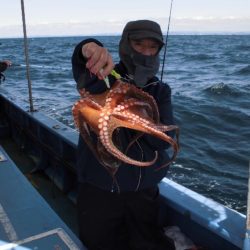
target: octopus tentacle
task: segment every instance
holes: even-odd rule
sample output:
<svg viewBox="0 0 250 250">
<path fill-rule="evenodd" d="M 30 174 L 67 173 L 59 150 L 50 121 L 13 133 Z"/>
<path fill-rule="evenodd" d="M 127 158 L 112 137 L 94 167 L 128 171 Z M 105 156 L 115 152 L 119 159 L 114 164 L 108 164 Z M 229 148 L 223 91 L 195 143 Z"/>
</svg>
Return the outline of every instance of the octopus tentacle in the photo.
<svg viewBox="0 0 250 250">
<path fill-rule="evenodd" d="M 112 101 L 112 106 L 114 106 L 122 100 L 126 100 L 135 99 L 143 102 L 151 107 L 153 118 L 156 123 L 160 122 L 159 121 L 159 115 L 158 108 L 156 102 L 152 96 L 140 89 L 135 86 L 128 83 L 125 83 L 119 80 L 118 80 L 115 85 L 114 89 L 110 90 L 108 94 L 107 93 L 107 98 L 110 98 Z"/>
<path fill-rule="evenodd" d="M 128 92 L 128 95 L 130 95 L 130 97 L 133 97 L 140 100 L 144 102 L 146 101 L 151 107 L 153 111 L 153 119 L 157 124 L 159 121 L 159 113 L 157 104 L 154 98 L 149 94 L 140 89 L 139 89 L 135 86 L 131 85 Z"/>
<path fill-rule="evenodd" d="M 132 139 L 126 148 L 125 153 L 126 155 L 127 153 L 131 147 L 134 143 L 139 143 L 138 140 L 141 136 L 143 136 L 144 133 L 140 132 L 138 132 Z"/>
<path fill-rule="evenodd" d="M 119 150 L 114 144 L 112 140 L 113 133 L 116 128 L 121 127 L 125 127 L 130 128 L 132 127 L 128 125 L 126 126 L 122 121 L 122 123 L 118 120 L 116 119 L 112 116 L 110 119 L 105 121 L 104 129 L 100 131 L 99 136 L 100 139 L 107 151 L 112 153 L 112 155 L 118 158 L 124 162 L 128 164 L 130 164 L 143 167 L 146 166 L 152 165 L 156 160 L 158 155 L 156 151 L 155 156 L 152 161 L 143 162 L 131 159 Z"/>
<path fill-rule="evenodd" d="M 108 151 L 112 152 L 112 154 L 127 163 L 139 166 L 148 166 L 149 162 L 140 162 L 133 160 L 129 158 L 119 150 L 115 146 L 112 142 L 112 135 L 114 130 L 119 127 L 123 127 L 132 129 L 155 136 L 169 143 L 173 148 L 174 152 L 178 151 L 178 146 L 176 142 L 172 138 L 161 131 L 157 130 L 152 123 L 146 120 L 128 112 L 113 114 L 109 122 L 109 120 L 106 121 L 106 125 L 105 130 L 100 132 L 100 139 L 105 146 Z M 152 165 L 155 161 L 155 159 L 149 163 Z M 175 158 L 176 154 L 175 153 L 171 159 Z M 109 130 L 106 128 L 109 127 Z"/>
<path fill-rule="evenodd" d="M 82 137 L 87 144 L 89 148 L 92 152 L 101 165 L 102 165 L 106 168 L 108 165 L 109 167 L 107 170 L 111 173 L 109 174 L 113 175 L 117 172 L 118 168 L 121 163 L 121 161 L 119 159 L 115 158 L 109 154 L 109 153 L 103 145 L 97 141 L 97 143 L 96 144 L 90 134 L 87 123 L 84 120 L 82 116 L 80 116 L 79 119 L 79 130 Z"/>
<path fill-rule="evenodd" d="M 173 149 L 173 154 L 169 162 L 163 166 L 162 167 L 169 165 L 172 161 L 174 161 L 176 157 L 179 150 L 179 129 L 177 126 L 173 125 L 168 126 L 166 125 L 156 125 L 147 120 L 143 119 L 144 118 L 134 116 L 133 114 L 128 115 L 130 114 L 127 112 L 122 113 L 124 114 L 120 113 L 115 115 L 120 117 L 118 118 L 127 118 L 130 116 L 133 121 L 130 121 L 130 124 L 132 124 L 132 126 L 128 126 L 128 128 L 132 128 L 134 129 L 154 136 L 165 141 L 171 145 Z M 176 141 L 172 138 L 163 132 L 173 131 L 171 130 L 175 130 L 177 139 Z M 137 126 L 136 126 L 135 122 L 141 125 L 141 128 Z M 139 134 L 137 139 L 143 134 Z M 129 143 L 129 147 L 131 146 Z"/>
<path fill-rule="evenodd" d="M 74 120 L 75 125 L 78 129 L 79 125 L 79 112 L 83 106 L 90 107 L 93 109 L 98 110 L 100 111 L 102 108 L 99 104 L 91 100 L 87 99 L 81 99 L 75 103 L 72 108 L 72 112 Z"/>
<path fill-rule="evenodd" d="M 141 117 L 148 118 L 146 119 L 152 118 L 153 121 L 153 119 L 154 113 L 151 106 L 149 104 L 142 101 L 139 101 L 133 98 L 129 98 L 131 99 L 126 100 L 115 107 L 115 109 L 113 109 L 113 112 L 119 112 L 128 111 L 131 113 L 133 113 L 140 116 Z"/>
<path fill-rule="evenodd" d="M 88 129 L 87 128 L 88 125 L 86 123 L 83 118 L 84 117 L 79 116 L 79 130 L 82 137 L 87 144 L 91 151 L 92 151 L 96 158 L 98 158 L 97 150 L 96 145 L 93 140 L 93 139 L 90 135 L 90 133 Z"/>
</svg>

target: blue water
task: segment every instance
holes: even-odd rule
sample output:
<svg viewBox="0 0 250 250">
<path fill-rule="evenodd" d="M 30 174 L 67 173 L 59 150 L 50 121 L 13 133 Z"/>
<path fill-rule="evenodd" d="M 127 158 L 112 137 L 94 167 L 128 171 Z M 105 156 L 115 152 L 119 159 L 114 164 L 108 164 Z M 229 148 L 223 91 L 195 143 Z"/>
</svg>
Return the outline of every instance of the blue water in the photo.
<svg viewBox="0 0 250 250">
<path fill-rule="evenodd" d="M 176 161 L 173 165 L 168 177 L 194 190 L 241 212 L 246 213 L 247 187 L 250 153 L 250 36 L 230 35 L 211 35 L 201 36 L 178 35 L 169 37 L 166 61 L 163 78 L 172 88 L 174 111 L 177 123 L 181 130 L 181 150 Z M 76 44 L 84 38 L 81 37 L 65 37 L 61 38 L 35 38 L 29 39 L 29 53 L 34 104 L 35 108 L 74 128 L 71 113 L 71 106 L 78 98 L 71 70 L 71 55 Z M 22 39 L 0 39 L 0 59 L 10 59 L 14 64 L 6 73 L 6 80 L 0 87 L 0 91 L 12 93 L 14 101 L 29 108 L 25 63 Z M 98 37 L 105 45 L 113 55 L 114 61 L 118 60 L 117 53 L 119 37 L 112 37 Z"/>
</svg>

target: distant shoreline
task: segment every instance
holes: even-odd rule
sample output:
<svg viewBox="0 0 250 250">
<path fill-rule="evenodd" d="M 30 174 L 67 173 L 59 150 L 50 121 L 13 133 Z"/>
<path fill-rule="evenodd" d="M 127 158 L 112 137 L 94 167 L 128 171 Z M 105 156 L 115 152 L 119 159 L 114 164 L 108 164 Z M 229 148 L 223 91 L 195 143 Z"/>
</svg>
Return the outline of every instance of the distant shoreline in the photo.
<svg viewBox="0 0 250 250">
<path fill-rule="evenodd" d="M 216 36 L 225 36 L 244 35 L 249 36 L 250 34 L 250 32 L 173 32 L 168 35 L 170 36 Z M 73 37 L 101 37 L 106 36 L 106 37 L 110 36 L 112 37 L 116 36 L 117 37 L 121 36 L 121 34 L 113 33 L 109 34 L 105 33 L 107 34 L 86 34 L 64 35 L 57 35 L 59 34 L 51 35 L 30 35 L 29 38 L 48 38 Z M 5 39 L 19 39 L 24 37 L 22 36 L 5 37 L 0 35 L 0 40 Z"/>
</svg>

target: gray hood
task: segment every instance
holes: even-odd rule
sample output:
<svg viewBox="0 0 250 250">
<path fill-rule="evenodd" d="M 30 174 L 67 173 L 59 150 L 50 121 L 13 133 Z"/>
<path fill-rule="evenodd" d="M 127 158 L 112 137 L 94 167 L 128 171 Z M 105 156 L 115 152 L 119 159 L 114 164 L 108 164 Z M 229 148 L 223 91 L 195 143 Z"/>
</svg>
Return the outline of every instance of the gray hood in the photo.
<svg viewBox="0 0 250 250">
<path fill-rule="evenodd" d="M 159 56 L 159 52 L 153 56 L 149 56 L 143 55 L 135 51 L 130 45 L 129 39 L 136 40 L 142 39 L 149 38 L 156 40 L 160 45 L 160 50 L 164 44 L 162 32 L 160 26 L 155 22 L 148 20 L 138 20 L 136 21 L 132 21 L 127 24 L 124 29 L 122 35 L 119 46 L 119 52 L 120 58 L 126 67 L 129 75 L 133 78 L 136 84 L 141 87 L 143 86 L 158 72 L 160 63 Z"/>
</svg>

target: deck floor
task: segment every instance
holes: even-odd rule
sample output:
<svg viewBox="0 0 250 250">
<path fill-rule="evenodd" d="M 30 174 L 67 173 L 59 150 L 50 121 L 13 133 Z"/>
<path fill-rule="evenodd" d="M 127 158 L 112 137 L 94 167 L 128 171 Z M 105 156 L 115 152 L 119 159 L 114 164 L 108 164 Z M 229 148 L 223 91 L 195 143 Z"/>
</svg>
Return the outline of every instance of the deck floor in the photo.
<svg viewBox="0 0 250 250">
<path fill-rule="evenodd" d="M 65 223 L 76 235 L 78 234 L 77 225 L 76 211 L 76 207 L 74 203 L 54 184 L 52 182 L 45 174 L 41 172 L 31 173 L 35 167 L 35 163 L 34 159 L 26 154 L 9 138 L 0 138 L 0 143 L 16 165 L 20 170 L 26 177 L 34 187 L 41 195 L 47 202 L 50 206 Z"/>
</svg>

